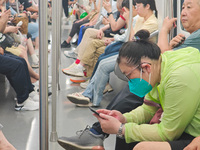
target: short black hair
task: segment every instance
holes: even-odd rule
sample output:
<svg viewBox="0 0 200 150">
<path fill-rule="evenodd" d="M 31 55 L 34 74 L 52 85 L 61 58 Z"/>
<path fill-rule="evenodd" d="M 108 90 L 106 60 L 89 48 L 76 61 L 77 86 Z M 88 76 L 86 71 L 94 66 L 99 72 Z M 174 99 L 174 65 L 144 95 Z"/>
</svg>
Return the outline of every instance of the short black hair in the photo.
<svg viewBox="0 0 200 150">
<path fill-rule="evenodd" d="M 157 10 L 155 0 L 135 0 L 136 3 L 142 3 L 145 7 L 148 3 L 150 5 L 150 9 L 153 11 L 155 11 L 155 15 L 157 16 Z"/>
<path fill-rule="evenodd" d="M 125 7 L 129 9 L 129 0 L 123 0 L 122 4 L 122 8 Z M 132 3 L 135 7 L 136 4 L 135 0 L 132 0 Z"/>
<path fill-rule="evenodd" d="M 119 55 L 117 59 L 117 61 L 118 65 L 121 61 L 121 58 L 126 58 L 127 60 L 127 65 L 129 66 L 133 66 L 140 65 L 142 56 L 143 57 L 147 57 L 153 60 L 158 60 L 161 54 L 161 51 L 159 47 L 154 43 L 148 40 L 149 35 L 150 35 L 147 30 L 140 30 L 134 35 L 140 37 L 136 39 L 137 40 L 127 42 L 123 44 L 119 51 Z"/>
</svg>

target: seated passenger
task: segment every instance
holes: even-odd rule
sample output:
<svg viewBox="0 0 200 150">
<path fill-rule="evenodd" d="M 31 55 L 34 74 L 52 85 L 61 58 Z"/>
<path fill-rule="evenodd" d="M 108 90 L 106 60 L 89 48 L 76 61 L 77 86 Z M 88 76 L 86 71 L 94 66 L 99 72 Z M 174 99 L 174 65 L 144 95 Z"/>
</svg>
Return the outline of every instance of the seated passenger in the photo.
<svg viewBox="0 0 200 150">
<path fill-rule="evenodd" d="M 96 1 L 94 0 L 90 0 L 90 5 L 91 5 L 93 1 L 95 8 L 85 17 L 81 19 L 77 20 L 75 20 L 72 26 L 72 28 L 70 32 L 69 37 L 61 44 L 61 48 L 70 48 L 71 46 L 70 42 L 74 35 L 77 34 L 78 36 L 80 29 L 80 27 L 83 25 L 91 26 L 95 25 L 98 18 L 98 16 L 100 9 L 100 0 L 99 0 L 98 7 L 96 7 Z"/>
<path fill-rule="evenodd" d="M 109 79 L 110 73 L 114 70 L 115 64 L 119 49 L 123 43 L 123 41 L 119 43 L 117 43 L 111 44 L 111 45 L 107 47 L 111 49 L 106 49 L 105 53 L 99 57 L 103 57 L 107 59 L 100 59 L 102 63 L 99 63 L 102 65 L 97 67 L 98 71 L 94 73 L 94 75 L 89 84 L 86 90 L 82 93 L 76 93 L 70 94 L 67 96 L 70 101 L 76 104 L 87 104 L 91 105 L 91 101 L 93 106 L 99 106 L 103 96 L 103 92 Z M 130 30 L 134 33 L 136 32 L 140 29 L 145 29 L 149 31 L 150 32 L 152 32 L 158 29 L 158 24 L 157 19 L 153 13 L 153 10 L 156 10 L 155 5 L 155 1 L 149 1 L 145 4 L 139 2 L 141 1 L 140 0 L 136 1 L 136 5 L 142 4 L 145 6 L 137 8 L 136 10 L 133 7 L 133 16 L 136 14 L 134 14 L 137 10 L 139 16 L 141 16 L 136 22 L 134 29 Z M 125 8 L 124 18 L 126 19 L 128 25 L 129 19 L 129 11 Z M 133 37 L 137 37 L 141 34 L 139 33 Z M 142 17 L 146 18 L 145 22 L 141 17 Z M 152 6 L 148 9 L 144 9 L 150 7 L 148 6 Z M 127 3 L 127 6 L 129 6 L 129 3 Z M 132 34 L 129 35 L 132 36 Z M 108 64 L 109 61 L 109 66 Z"/>
<path fill-rule="evenodd" d="M 198 125 L 200 118 L 199 112 L 200 108 L 199 102 L 200 78 L 200 70 L 198 69 L 200 66 L 200 54 L 197 49 L 190 47 L 182 49 L 178 51 L 170 51 L 163 54 L 162 57 L 159 47 L 155 44 L 139 38 L 138 40 L 124 44 L 119 53 L 118 62 L 119 67 L 122 73 L 127 77 L 130 89 L 130 92 L 141 97 L 145 96 L 144 104 L 132 111 L 123 115 L 118 111 L 113 110 L 113 111 L 103 109 L 97 111 L 100 115 L 100 117 L 96 115 L 101 125 L 103 131 L 109 134 L 117 134 L 117 137 L 121 138 L 125 138 L 126 142 L 131 144 L 125 144 L 119 143 L 117 138 L 116 150 L 125 149 L 132 149 L 139 141 L 172 141 L 180 138 L 183 132 L 189 140 L 191 136 L 199 135 Z M 69 147 L 77 147 L 79 139 L 74 137 L 75 138 L 62 138 L 58 141 L 67 149 Z M 190 109 L 189 113 L 184 109 L 186 108 Z M 187 99 L 192 99 L 192 103 Z M 160 150 L 160 145 L 156 147 Z M 149 150 L 152 147 L 148 147 Z M 156 150 L 154 146 L 153 150 Z"/>
<path fill-rule="evenodd" d="M 180 34 L 173 38 L 170 42 L 169 44 L 168 39 L 168 34 L 171 29 L 172 29 L 174 24 L 177 19 L 178 18 L 174 18 L 170 19 L 167 17 L 165 19 L 163 23 L 163 25 L 159 34 L 158 44 L 161 49 L 162 53 L 165 51 L 173 49 L 174 50 L 181 49 L 179 48 L 184 48 L 190 46 L 194 47 L 200 50 L 200 43 L 199 45 L 200 37 L 200 16 L 198 15 L 197 15 L 200 10 L 200 0 L 185 0 L 182 7 L 181 16 L 181 22 L 185 30 L 190 33 L 190 35 L 187 39 L 183 34 Z"/>
<path fill-rule="evenodd" d="M 78 50 L 78 57 L 74 63 L 67 68 L 66 68 L 62 70 L 64 74 L 70 75 L 84 77 L 84 76 L 89 77 L 91 76 L 94 66 L 100 54 L 101 54 L 104 52 L 106 45 L 108 45 L 112 40 L 113 42 L 113 38 L 106 38 L 104 34 L 104 31 L 110 27 L 111 27 L 112 31 L 116 31 L 122 28 L 125 24 L 125 20 L 123 16 L 122 15 L 123 11 L 122 10 L 122 0 L 118 0 L 117 2 L 117 6 L 118 10 L 120 13 L 120 19 L 119 17 L 115 22 L 112 12 L 108 13 L 110 14 L 108 18 L 110 23 L 99 30 L 93 29 L 87 29 L 85 35 L 84 33 L 83 39 L 79 46 L 76 49 L 77 52 Z M 87 74 L 84 75 L 83 70 L 85 66 L 87 71 Z M 111 10 L 111 7 L 109 2 L 109 10 Z M 104 6 L 106 4 L 108 4 L 104 2 Z M 107 7 L 106 10 L 108 11 Z"/>
</svg>

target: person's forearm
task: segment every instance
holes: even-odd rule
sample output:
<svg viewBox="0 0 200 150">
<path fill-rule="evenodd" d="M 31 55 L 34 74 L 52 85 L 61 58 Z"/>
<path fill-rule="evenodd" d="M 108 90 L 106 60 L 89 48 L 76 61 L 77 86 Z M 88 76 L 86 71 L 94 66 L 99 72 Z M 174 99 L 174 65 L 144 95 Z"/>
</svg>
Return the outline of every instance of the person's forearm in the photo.
<svg viewBox="0 0 200 150">
<path fill-rule="evenodd" d="M 5 22 L 1 20 L 0 19 L 0 24 L 1 24 L 0 28 L 0 32 L 3 33 L 4 33 L 5 29 L 6 29 L 7 21 Z"/>
<path fill-rule="evenodd" d="M 38 12 L 38 8 L 33 8 L 32 6 L 25 9 L 28 11 L 33 12 Z"/>
<path fill-rule="evenodd" d="M 110 26 L 108 23 L 107 25 L 106 25 L 100 29 L 103 31 L 107 30 Z"/>
<path fill-rule="evenodd" d="M 166 51 L 166 50 L 170 50 L 170 48 L 168 40 L 168 34 L 167 29 L 166 31 L 163 27 L 160 32 L 158 38 L 159 36 L 158 41 L 157 45 L 160 47 L 162 53 Z"/>
</svg>

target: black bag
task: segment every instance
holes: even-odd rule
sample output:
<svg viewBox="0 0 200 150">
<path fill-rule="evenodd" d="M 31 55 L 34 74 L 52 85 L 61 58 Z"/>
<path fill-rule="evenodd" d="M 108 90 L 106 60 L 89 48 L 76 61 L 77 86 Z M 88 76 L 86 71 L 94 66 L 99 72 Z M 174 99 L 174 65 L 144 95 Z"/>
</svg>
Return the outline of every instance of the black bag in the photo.
<svg viewBox="0 0 200 150">
<path fill-rule="evenodd" d="M 7 34 L 4 34 L 0 33 L 0 47 L 1 47 L 5 50 L 6 47 L 12 47 L 15 41 L 13 37 Z"/>
</svg>

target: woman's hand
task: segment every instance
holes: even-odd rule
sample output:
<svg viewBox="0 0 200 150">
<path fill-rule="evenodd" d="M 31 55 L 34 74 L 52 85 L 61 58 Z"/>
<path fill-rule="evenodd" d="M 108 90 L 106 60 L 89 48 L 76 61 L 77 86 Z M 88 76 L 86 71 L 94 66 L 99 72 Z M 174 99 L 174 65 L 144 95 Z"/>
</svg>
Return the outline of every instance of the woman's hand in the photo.
<svg viewBox="0 0 200 150">
<path fill-rule="evenodd" d="M 122 113 L 116 110 L 110 110 L 104 109 L 100 109 L 96 111 L 100 114 L 103 114 L 111 116 L 115 118 L 120 121 L 120 122 L 124 124 L 125 122 L 126 124 L 126 119 L 122 114 Z"/>
<path fill-rule="evenodd" d="M 104 33 L 103 32 L 100 28 L 97 33 L 97 37 L 98 39 L 102 39 Z"/>
<path fill-rule="evenodd" d="M 106 38 L 105 41 L 104 40 L 106 47 L 108 45 L 113 41 L 112 38 Z"/>
<path fill-rule="evenodd" d="M 103 1 L 103 6 L 107 12 L 112 12 L 112 8 L 110 2 L 106 0 L 107 1 Z"/>
<path fill-rule="evenodd" d="M 128 24 L 129 20 L 129 10 L 126 8 L 125 7 L 121 8 L 125 11 L 123 11 L 123 16 L 125 19 L 126 24 Z"/>
<path fill-rule="evenodd" d="M 117 134 L 120 126 L 121 125 L 120 121 L 112 116 L 107 115 L 102 113 L 100 113 L 100 116 L 99 116 L 95 114 L 94 113 L 95 118 L 96 116 L 101 125 L 102 131 L 109 134 Z"/>
<path fill-rule="evenodd" d="M 17 33 L 19 28 L 21 27 L 12 26 L 8 26 L 6 29 L 7 32 L 13 33 Z"/>
</svg>

